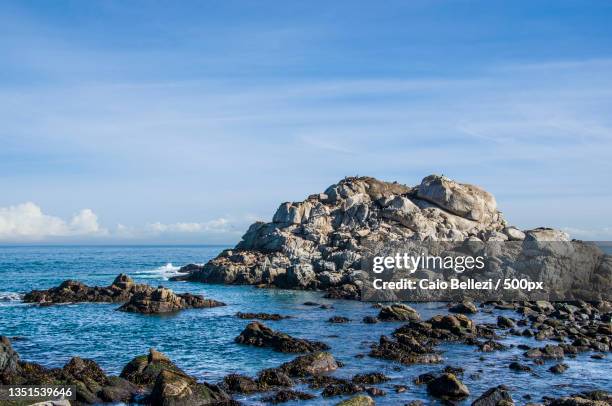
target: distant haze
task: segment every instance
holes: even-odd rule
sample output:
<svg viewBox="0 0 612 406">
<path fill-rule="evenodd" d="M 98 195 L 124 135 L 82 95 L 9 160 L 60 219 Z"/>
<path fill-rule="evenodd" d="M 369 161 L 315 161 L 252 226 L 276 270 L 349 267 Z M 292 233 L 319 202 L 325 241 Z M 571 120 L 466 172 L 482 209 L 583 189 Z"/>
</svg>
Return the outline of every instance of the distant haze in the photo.
<svg viewBox="0 0 612 406">
<path fill-rule="evenodd" d="M 235 243 L 253 220 L 270 220 L 279 203 L 304 199 L 346 176 L 366 175 L 416 186 L 427 174 L 436 173 L 480 186 L 493 193 L 508 222 L 523 228 L 550 226 L 564 229 L 578 239 L 612 240 L 612 23 L 612 3 L 603 1 L 427 2 L 276 2 L 224 2 L 75 1 L 29 2 L 8 0 L 0 5 L 0 243 Z"/>
</svg>

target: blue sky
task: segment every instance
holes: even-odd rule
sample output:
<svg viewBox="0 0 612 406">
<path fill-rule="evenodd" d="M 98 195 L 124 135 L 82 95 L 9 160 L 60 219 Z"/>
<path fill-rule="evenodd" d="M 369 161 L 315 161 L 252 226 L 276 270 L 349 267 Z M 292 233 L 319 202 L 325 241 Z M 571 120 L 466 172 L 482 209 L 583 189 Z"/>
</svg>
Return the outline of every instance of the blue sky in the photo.
<svg viewBox="0 0 612 406">
<path fill-rule="evenodd" d="M 301 200 L 348 175 L 367 175 L 414 185 L 429 173 L 441 173 L 461 181 L 480 185 L 493 193 L 507 219 L 523 229 L 543 225 L 564 228 L 580 239 L 612 239 L 612 180 L 612 3 L 608 1 L 556 1 L 405 1 L 397 2 L 165 1 L 0 1 L 0 196 L 0 242 L 148 242 L 235 243 L 253 219 L 270 219 L 280 201 Z"/>
</svg>

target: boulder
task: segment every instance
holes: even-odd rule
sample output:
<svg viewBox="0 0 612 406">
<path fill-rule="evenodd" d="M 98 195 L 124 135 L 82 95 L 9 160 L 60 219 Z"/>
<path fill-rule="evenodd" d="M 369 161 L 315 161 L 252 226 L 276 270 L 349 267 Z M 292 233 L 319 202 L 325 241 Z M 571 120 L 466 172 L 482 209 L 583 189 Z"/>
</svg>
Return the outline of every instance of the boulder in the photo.
<svg viewBox="0 0 612 406">
<path fill-rule="evenodd" d="M 248 324 L 238 337 L 235 340 L 237 343 L 262 347 L 270 347 L 277 351 L 289 353 L 312 352 L 330 349 L 329 346 L 321 342 L 291 337 L 290 335 L 275 331 L 271 329 L 260 322 L 256 321 Z"/>
<path fill-rule="evenodd" d="M 470 314 L 474 314 L 478 312 L 478 310 L 476 306 L 473 302 L 467 300 L 460 303 L 454 305 L 449 308 L 449 312 L 453 313 Z"/>
<path fill-rule="evenodd" d="M 427 387 L 428 393 L 435 397 L 450 401 L 463 399 L 470 395 L 468 388 L 453 374 L 445 373 L 428 382 Z"/>
<path fill-rule="evenodd" d="M 0 336 L 0 375 L 5 374 L 14 374 L 18 372 L 19 366 L 19 356 L 13 349 L 9 338 L 4 336 Z"/>
<path fill-rule="evenodd" d="M 495 199 L 491 194 L 476 186 L 472 185 L 459 183 L 451 180 L 443 176 L 431 175 L 422 180 L 418 188 L 417 195 L 420 198 L 428 201 L 456 215 L 464 217 L 471 220 L 482 222 L 491 222 L 495 219 L 496 211 L 496 203 Z"/>
<path fill-rule="evenodd" d="M 509 406 L 514 405 L 514 401 L 508 391 L 508 388 L 503 385 L 501 385 L 489 389 L 471 404 L 474 406 Z"/>
<path fill-rule="evenodd" d="M 300 377 L 325 373 L 336 370 L 339 366 L 334 357 L 329 352 L 315 352 L 315 353 L 297 357 L 293 360 L 284 364 L 279 367 L 280 370 L 289 376 Z"/>
<path fill-rule="evenodd" d="M 273 404 L 289 402 L 290 401 L 294 401 L 309 400 L 317 397 L 308 393 L 284 389 L 275 393 L 274 395 L 264 398 L 263 401 L 268 402 Z"/>
<path fill-rule="evenodd" d="M 375 401 L 370 396 L 364 395 L 358 395 L 348 399 L 337 403 L 337 406 L 373 406 L 375 405 Z"/>
<path fill-rule="evenodd" d="M 159 374 L 157 377 L 149 398 L 149 403 L 153 406 L 213 405 L 228 404 L 232 398 L 228 394 L 221 390 L 218 386 L 205 383 L 199 383 L 193 378 L 183 373 L 164 369 Z"/>
<path fill-rule="evenodd" d="M 382 321 L 401 321 L 418 320 L 420 317 L 417 311 L 409 306 L 404 304 L 394 304 L 382 307 L 377 318 Z"/>
</svg>

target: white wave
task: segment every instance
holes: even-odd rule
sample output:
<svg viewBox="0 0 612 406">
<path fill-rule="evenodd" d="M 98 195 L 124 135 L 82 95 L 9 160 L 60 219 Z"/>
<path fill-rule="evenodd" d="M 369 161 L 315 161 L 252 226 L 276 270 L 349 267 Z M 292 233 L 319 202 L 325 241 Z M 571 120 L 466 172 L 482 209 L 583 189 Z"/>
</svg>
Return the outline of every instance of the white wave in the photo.
<svg viewBox="0 0 612 406">
<path fill-rule="evenodd" d="M 0 302 L 18 302 L 22 301 L 23 297 L 23 294 L 12 292 L 0 292 Z"/>
<path fill-rule="evenodd" d="M 178 272 L 181 267 L 173 265 L 172 263 L 168 263 L 164 265 L 153 269 L 147 270 L 143 270 L 135 272 L 134 275 L 138 275 L 140 278 L 151 279 L 160 279 L 167 280 L 172 277 L 180 275 L 183 273 Z"/>
</svg>

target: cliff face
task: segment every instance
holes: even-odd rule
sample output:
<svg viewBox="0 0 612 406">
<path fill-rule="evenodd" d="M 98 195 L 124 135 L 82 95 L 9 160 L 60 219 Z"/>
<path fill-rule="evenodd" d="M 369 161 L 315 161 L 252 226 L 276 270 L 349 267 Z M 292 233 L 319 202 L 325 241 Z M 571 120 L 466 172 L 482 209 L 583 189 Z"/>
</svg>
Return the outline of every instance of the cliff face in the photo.
<svg viewBox="0 0 612 406">
<path fill-rule="evenodd" d="M 189 265 L 189 275 L 180 278 L 194 281 L 235 284 L 262 284 L 287 288 L 328 290 L 330 297 L 358 298 L 359 292 L 354 271 L 359 270 L 361 258 L 366 245 L 415 240 L 466 240 L 499 241 L 524 239 L 526 233 L 537 239 L 569 240 L 566 234 L 555 230 L 541 229 L 524 232 L 508 225 L 498 210 L 495 197 L 477 186 L 459 183 L 442 176 L 429 175 L 416 187 L 381 181 L 370 177 L 346 178 L 330 187 L 323 193 L 312 195 L 303 201 L 282 203 L 269 223 L 257 222 L 251 226 L 234 249 L 225 251 L 203 266 Z"/>
</svg>

